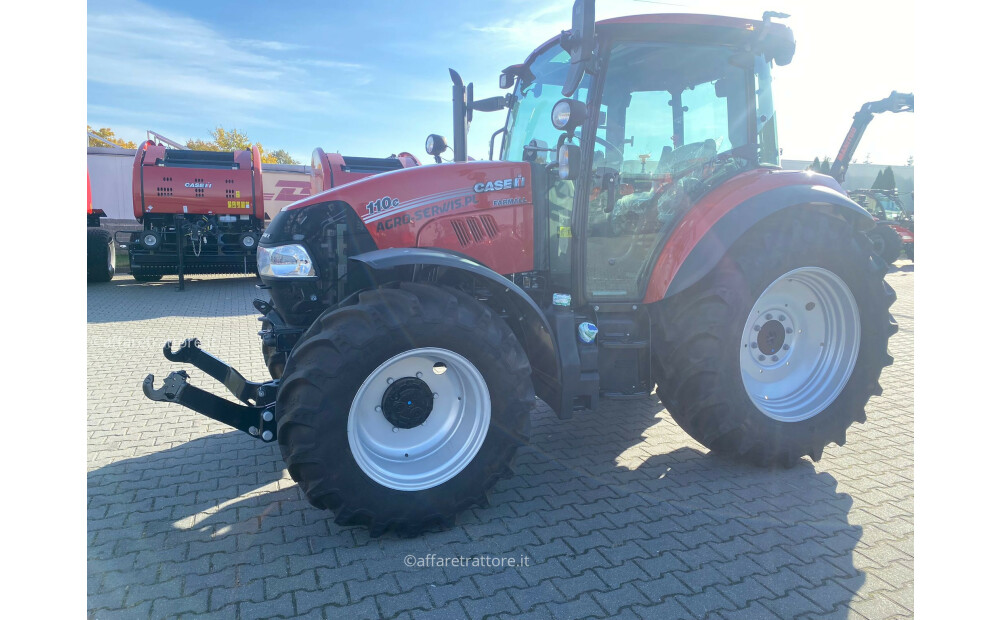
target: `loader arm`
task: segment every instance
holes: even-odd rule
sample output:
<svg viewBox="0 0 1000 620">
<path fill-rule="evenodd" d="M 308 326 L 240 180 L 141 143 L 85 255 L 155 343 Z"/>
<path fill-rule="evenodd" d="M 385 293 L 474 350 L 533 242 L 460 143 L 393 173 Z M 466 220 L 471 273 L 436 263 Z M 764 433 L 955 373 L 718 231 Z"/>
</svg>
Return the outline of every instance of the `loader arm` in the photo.
<svg viewBox="0 0 1000 620">
<path fill-rule="evenodd" d="M 893 90 L 890 95 L 884 99 L 865 103 L 854 116 L 854 120 L 832 165 L 830 175 L 842 184 L 845 179 L 846 171 L 859 143 L 868 125 L 876 113 L 891 112 L 895 113 L 904 112 L 913 112 L 914 106 L 914 98 L 912 93 L 898 93 Z"/>
</svg>

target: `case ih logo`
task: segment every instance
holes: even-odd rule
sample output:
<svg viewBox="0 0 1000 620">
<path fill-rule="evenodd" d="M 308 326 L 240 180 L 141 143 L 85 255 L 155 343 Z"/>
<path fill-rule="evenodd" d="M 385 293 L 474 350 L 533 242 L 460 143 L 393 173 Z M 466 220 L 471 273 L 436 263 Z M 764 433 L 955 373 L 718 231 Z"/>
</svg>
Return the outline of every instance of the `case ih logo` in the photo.
<svg viewBox="0 0 1000 620">
<path fill-rule="evenodd" d="M 518 177 L 475 184 L 473 188 L 474 192 L 478 193 L 496 191 L 507 189 L 511 189 L 524 187 L 525 183 L 525 177 L 519 175 Z"/>
<path fill-rule="evenodd" d="M 209 183 L 195 182 L 185 183 L 183 187 L 190 188 L 211 188 L 213 184 Z"/>
</svg>

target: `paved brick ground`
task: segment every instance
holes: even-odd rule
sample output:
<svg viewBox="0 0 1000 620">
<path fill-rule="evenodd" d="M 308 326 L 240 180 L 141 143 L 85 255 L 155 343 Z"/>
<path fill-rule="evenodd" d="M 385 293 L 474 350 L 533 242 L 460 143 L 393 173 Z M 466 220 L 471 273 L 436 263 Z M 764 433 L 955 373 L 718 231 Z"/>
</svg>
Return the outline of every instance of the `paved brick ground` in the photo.
<svg viewBox="0 0 1000 620">
<path fill-rule="evenodd" d="M 845 448 L 830 447 L 817 465 L 804 460 L 790 470 L 756 470 L 709 454 L 680 430 L 655 400 L 605 402 L 596 413 L 562 422 L 542 407 L 534 415 L 533 444 L 519 456 L 514 477 L 500 482 L 492 496 L 493 506 L 464 513 L 455 528 L 413 539 L 369 538 L 364 529 L 338 527 L 326 513 L 310 507 L 284 470 L 277 446 L 261 444 L 182 408 L 144 400 L 139 385 L 147 370 L 161 377 L 172 367 L 158 352 L 164 340 L 199 336 L 207 348 L 257 380 L 266 378 L 255 333 L 259 326 L 248 303 L 255 292 L 252 278 L 197 278 L 180 294 L 171 282 L 137 285 L 127 276 L 88 289 L 88 609 L 91 618 L 250 617 L 556 617 L 617 616 L 631 618 L 712 617 L 893 617 L 913 614 L 913 264 L 903 260 L 888 278 L 900 296 L 894 309 L 901 331 L 890 343 L 896 362 L 883 376 L 884 395 L 869 404 L 869 423 L 851 428 Z M 405 566 L 404 556 L 506 556 L 526 566 L 423 568 Z M 209 386 L 203 374 L 193 370 L 193 382 Z"/>
</svg>

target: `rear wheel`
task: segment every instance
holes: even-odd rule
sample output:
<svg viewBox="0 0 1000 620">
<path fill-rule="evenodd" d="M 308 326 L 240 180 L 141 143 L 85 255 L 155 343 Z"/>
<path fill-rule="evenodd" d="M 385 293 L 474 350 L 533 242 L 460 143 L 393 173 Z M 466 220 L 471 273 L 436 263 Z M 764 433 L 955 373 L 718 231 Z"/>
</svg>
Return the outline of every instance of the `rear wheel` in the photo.
<svg viewBox="0 0 1000 620">
<path fill-rule="evenodd" d="M 887 351 L 887 340 L 897 330 L 888 310 L 896 295 L 883 279 L 887 264 L 873 253 L 870 241 L 841 220 L 803 210 L 769 218 L 747 233 L 699 284 L 661 303 L 654 328 L 657 392 L 669 412 L 684 430 L 711 450 L 741 457 L 759 464 L 791 464 L 805 454 L 818 461 L 827 443 L 844 444 L 848 426 L 865 420 L 864 408 L 871 395 L 882 393 L 877 381 L 883 367 L 893 362 Z"/>
<path fill-rule="evenodd" d="M 87 279 L 91 282 L 109 282 L 115 274 L 115 251 L 113 238 L 110 232 L 101 228 L 87 228 Z"/>
<path fill-rule="evenodd" d="M 297 481 L 313 505 L 335 511 L 337 524 L 366 524 L 374 536 L 390 528 L 408 535 L 453 522 L 455 515 L 472 505 L 486 503 L 486 493 L 509 469 L 516 447 L 527 441 L 534 396 L 527 357 L 508 325 L 487 307 L 457 290 L 423 284 L 406 283 L 361 293 L 356 304 L 328 310 L 305 332 L 288 357 L 277 397 L 278 442 L 292 478 Z"/>
</svg>

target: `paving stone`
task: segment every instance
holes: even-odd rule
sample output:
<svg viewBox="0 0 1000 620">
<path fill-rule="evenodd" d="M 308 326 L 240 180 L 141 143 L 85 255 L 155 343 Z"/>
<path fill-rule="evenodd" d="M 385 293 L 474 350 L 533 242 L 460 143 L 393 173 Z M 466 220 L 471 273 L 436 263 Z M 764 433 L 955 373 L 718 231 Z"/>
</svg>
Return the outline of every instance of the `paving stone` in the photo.
<svg viewBox="0 0 1000 620">
<path fill-rule="evenodd" d="M 846 446 L 828 446 L 818 464 L 805 459 L 786 471 L 754 468 L 707 453 L 678 427 L 654 398 L 600 402 L 597 411 L 561 421 L 542 403 L 532 411 L 533 443 L 519 452 L 512 477 L 498 482 L 491 506 L 460 514 L 457 527 L 407 540 L 388 535 L 373 540 L 363 528 L 337 526 L 329 513 L 311 507 L 285 471 L 279 450 L 195 413 L 145 399 L 139 386 L 147 371 L 161 377 L 177 367 L 161 357 L 162 342 L 199 335 L 206 350 L 234 365 L 251 380 L 266 380 L 251 299 L 259 294 L 251 277 L 194 276 L 182 294 L 171 284 L 137 285 L 126 275 L 88 288 L 87 473 L 87 575 L 89 618 L 244 618 L 265 616 L 442 618 L 523 617 L 763 618 L 795 615 L 876 618 L 913 614 L 913 264 L 902 260 L 886 277 L 899 296 L 894 308 L 901 330 L 889 343 L 897 362 L 882 373 L 883 395 L 868 402 L 868 424 L 851 426 Z M 527 565 L 502 568 L 413 569 L 402 564 L 405 555 L 527 557 Z M 225 389 L 190 367 L 191 382 L 223 397 Z"/>
</svg>

